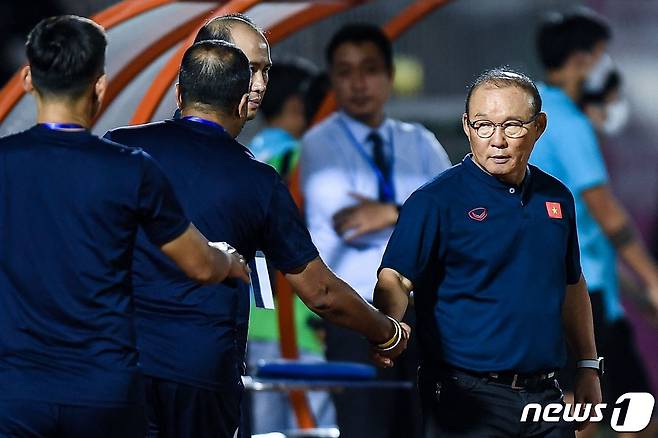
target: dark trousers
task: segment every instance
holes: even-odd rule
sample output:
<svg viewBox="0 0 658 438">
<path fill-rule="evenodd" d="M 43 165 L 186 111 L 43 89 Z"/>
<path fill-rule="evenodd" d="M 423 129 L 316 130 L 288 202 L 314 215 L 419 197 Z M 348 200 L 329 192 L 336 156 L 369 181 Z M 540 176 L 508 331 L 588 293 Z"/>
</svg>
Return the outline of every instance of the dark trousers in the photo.
<svg viewBox="0 0 658 438">
<path fill-rule="evenodd" d="M 423 414 L 425 433 L 427 437 L 456 438 L 501 438 L 514 437 L 573 438 L 575 434 L 575 425 L 561 421 L 556 423 L 538 422 L 521 422 L 522 413 L 525 406 L 530 403 L 537 403 L 543 406 L 553 403 L 563 404 L 562 393 L 556 380 L 552 379 L 542 383 L 535 388 L 519 390 L 459 371 L 443 371 L 439 378 L 421 369 L 419 385 L 423 407 Z"/>
<path fill-rule="evenodd" d="M 145 377 L 146 386 L 148 429 L 147 438 L 232 438 L 238 426 L 240 418 L 240 391 L 235 390 L 218 392 L 151 377 Z"/>
<path fill-rule="evenodd" d="M 415 438 L 421 436 L 420 400 L 416 390 L 402 390 L 375 389 L 369 390 L 355 389 L 333 394 L 337 417 L 337 421 L 341 434 L 341 438 Z M 327 324 L 327 359 L 337 361 L 353 361 L 373 365 L 368 356 L 369 343 L 360 335 L 332 324 Z M 378 378 L 384 380 L 403 380 L 413 382 L 415 387 L 417 375 L 417 349 L 414 336 L 412 336 L 408 349 L 395 360 L 395 367 L 387 369 L 378 369 Z M 413 326 L 413 312 L 409 312 L 404 320 Z"/>
<path fill-rule="evenodd" d="M 90 438 L 143 438 L 146 428 L 144 406 L 118 407 L 105 407 L 75 406 L 33 401 L 0 401 L 0 438 Z"/>
</svg>

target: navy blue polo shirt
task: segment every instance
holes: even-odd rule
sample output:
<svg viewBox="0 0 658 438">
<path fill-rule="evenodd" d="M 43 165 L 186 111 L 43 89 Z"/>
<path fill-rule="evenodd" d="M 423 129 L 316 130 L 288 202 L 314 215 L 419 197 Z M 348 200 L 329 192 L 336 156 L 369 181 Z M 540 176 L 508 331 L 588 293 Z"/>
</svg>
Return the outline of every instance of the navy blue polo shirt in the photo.
<svg viewBox="0 0 658 438">
<path fill-rule="evenodd" d="M 140 225 L 154 245 L 163 245 L 181 235 L 189 225 L 163 173 L 149 156 L 137 149 L 125 147 L 96 137 L 85 131 L 63 132 L 38 125 L 24 132 L 0 139 L 0 399 L 9 400 L 19 399 L 77 405 L 122 405 L 143 403 L 143 390 L 138 365 L 130 277 L 135 236 Z"/>
<path fill-rule="evenodd" d="M 531 165 L 521 187 L 509 186 L 480 169 L 468 154 L 463 162 L 446 171 L 414 193 L 404 205 L 397 225 L 384 255 L 381 267 L 394 269 L 412 281 L 419 322 L 417 331 L 425 360 L 433 363 L 444 362 L 456 367 L 479 372 L 511 370 L 527 373 L 559 368 L 565 360 L 565 342 L 562 328 L 561 309 L 567 285 L 578 283 L 581 274 L 573 197 L 562 182 Z"/>
<path fill-rule="evenodd" d="M 210 241 L 226 241 L 236 248 L 248 261 L 253 259 L 257 250 L 262 250 L 273 265 L 285 273 L 303 265 L 317 257 L 318 253 L 285 184 L 273 168 L 254 159 L 250 152 L 226 133 L 222 128 L 184 119 L 175 119 L 141 126 L 116 129 L 106 134 L 115 140 L 130 145 L 140 145 L 156 159 L 165 171 L 187 215 Z M 241 281 L 216 285 L 201 285 L 191 280 L 145 239 L 139 235 L 135 258 L 133 281 L 137 306 L 137 319 L 141 366 L 147 375 L 212 390 L 239 390 L 245 351 L 249 309 L 249 287 Z"/>
</svg>

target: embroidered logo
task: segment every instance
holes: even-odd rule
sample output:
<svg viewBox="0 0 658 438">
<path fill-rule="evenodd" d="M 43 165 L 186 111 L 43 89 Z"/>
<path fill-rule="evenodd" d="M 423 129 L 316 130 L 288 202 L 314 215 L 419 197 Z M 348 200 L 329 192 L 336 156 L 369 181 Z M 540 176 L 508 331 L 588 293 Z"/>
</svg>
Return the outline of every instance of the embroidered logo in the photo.
<svg viewBox="0 0 658 438">
<path fill-rule="evenodd" d="M 561 206 L 559 202 L 547 202 L 545 203 L 548 215 L 550 218 L 561 219 L 563 218 L 561 210 Z"/>
<path fill-rule="evenodd" d="M 468 216 L 472 219 L 478 221 L 482 221 L 487 218 L 488 213 L 486 208 L 482 207 L 478 207 L 473 209 L 468 212 Z"/>
</svg>

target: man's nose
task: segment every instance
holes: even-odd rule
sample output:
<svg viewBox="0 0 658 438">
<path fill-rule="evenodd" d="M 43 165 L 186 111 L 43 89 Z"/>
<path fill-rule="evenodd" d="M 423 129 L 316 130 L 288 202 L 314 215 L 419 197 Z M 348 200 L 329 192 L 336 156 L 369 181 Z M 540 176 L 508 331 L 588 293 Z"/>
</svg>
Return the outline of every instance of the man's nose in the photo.
<svg viewBox="0 0 658 438">
<path fill-rule="evenodd" d="M 261 93 L 265 91 L 266 85 L 265 81 L 263 77 L 262 72 L 258 72 L 253 75 L 252 79 L 252 83 L 251 90 L 260 94 Z"/>
<path fill-rule="evenodd" d="M 493 134 L 490 141 L 490 146 L 498 148 L 505 148 L 508 146 L 507 139 L 504 132 L 504 128 L 501 126 L 496 126 Z"/>
</svg>

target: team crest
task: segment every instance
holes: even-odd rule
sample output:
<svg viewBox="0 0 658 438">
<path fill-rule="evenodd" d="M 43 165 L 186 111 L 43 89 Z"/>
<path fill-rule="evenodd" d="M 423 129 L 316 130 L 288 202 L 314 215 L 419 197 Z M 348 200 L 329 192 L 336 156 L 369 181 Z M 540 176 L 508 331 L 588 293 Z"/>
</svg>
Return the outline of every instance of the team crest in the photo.
<svg viewBox="0 0 658 438">
<path fill-rule="evenodd" d="M 485 220 L 488 214 L 487 209 L 483 207 L 479 207 L 473 209 L 468 212 L 468 216 L 472 219 L 477 221 L 481 221 Z"/>
</svg>

